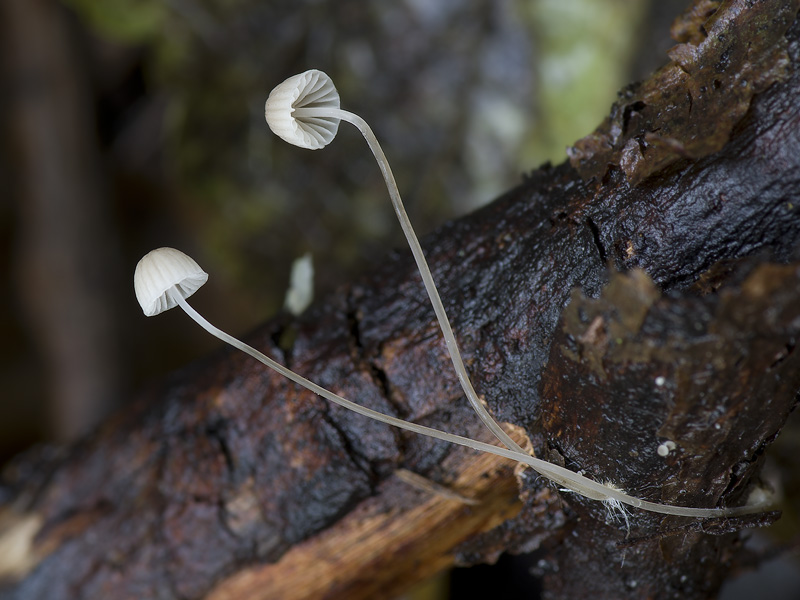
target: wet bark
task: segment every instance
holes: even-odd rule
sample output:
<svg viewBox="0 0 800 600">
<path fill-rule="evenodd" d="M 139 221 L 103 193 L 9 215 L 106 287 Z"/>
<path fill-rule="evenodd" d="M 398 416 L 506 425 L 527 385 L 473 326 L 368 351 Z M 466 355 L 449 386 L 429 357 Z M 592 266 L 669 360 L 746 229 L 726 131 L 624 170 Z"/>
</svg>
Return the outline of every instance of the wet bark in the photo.
<svg viewBox="0 0 800 600">
<path fill-rule="evenodd" d="M 542 168 L 488 207 L 440 228 L 423 242 L 475 385 L 495 414 L 546 458 L 654 501 L 695 506 L 735 505 L 766 485 L 758 479 L 765 451 L 783 427 L 800 387 L 800 251 L 800 30 L 797 2 L 703 2 L 682 22 L 684 43 L 666 87 L 664 70 L 622 96 L 606 125 L 573 153 L 574 163 Z M 634 511 L 613 519 L 606 506 L 563 492 L 510 463 L 390 429 L 333 407 L 233 351 L 223 351 L 174 375 L 78 445 L 23 456 L 6 470 L 0 517 L 1 572 L 6 578 L 2 598 L 384 598 L 450 564 L 492 560 L 501 552 L 544 551 L 541 571 L 546 598 L 711 598 L 742 556 L 740 528 L 774 522 L 774 513 L 723 522 L 670 518 Z M 465 403 L 408 252 L 396 252 L 378 269 L 316 304 L 298 320 L 281 315 L 247 337 L 250 343 L 318 383 L 369 407 L 453 432 L 488 439 Z M 681 85 L 702 92 L 707 107 L 725 104 L 751 63 L 767 78 L 720 112 L 674 110 L 684 122 L 663 134 L 665 114 L 654 89 L 663 89 L 667 107 Z M 478 502 L 470 505 L 411 486 L 395 475 L 403 467 Z M 710 118 L 722 132 L 713 143 L 702 144 Z M 722 41 L 728 46 L 728 62 L 717 51 Z M 759 27 L 739 28 L 740 18 Z"/>
</svg>

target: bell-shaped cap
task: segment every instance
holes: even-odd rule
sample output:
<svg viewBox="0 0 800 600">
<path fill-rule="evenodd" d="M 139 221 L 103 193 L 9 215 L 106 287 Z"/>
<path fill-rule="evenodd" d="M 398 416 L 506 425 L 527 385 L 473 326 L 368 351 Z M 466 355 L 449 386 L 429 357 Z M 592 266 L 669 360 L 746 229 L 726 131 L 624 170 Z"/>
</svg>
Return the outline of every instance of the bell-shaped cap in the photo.
<svg viewBox="0 0 800 600">
<path fill-rule="evenodd" d="M 136 297 L 146 316 L 154 316 L 172 308 L 177 305 L 175 294 L 187 299 L 207 281 L 208 276 L 191 257 L 173 248 L 163 247 L 154 250 L 145 255 L 136 266 L 134 277 L 134 285 Z"/>
<path fill-rule="evenodd" d="M 341 120 L 331 117 L 306 117 L 296 118 L 293 114 L 294 110 L 300 108 L 330 108 L 339 109 L 340 105 L 339 95 L 330 77 L 320 70 L 308 70 L 303 73 L 290 77 L 273 89 L 265 104 L 265 118 L 271 130 L 277 135 L 289 143 L 307 149 L 321 149 L 332 141 L 336 135 Z"/>
</svg>

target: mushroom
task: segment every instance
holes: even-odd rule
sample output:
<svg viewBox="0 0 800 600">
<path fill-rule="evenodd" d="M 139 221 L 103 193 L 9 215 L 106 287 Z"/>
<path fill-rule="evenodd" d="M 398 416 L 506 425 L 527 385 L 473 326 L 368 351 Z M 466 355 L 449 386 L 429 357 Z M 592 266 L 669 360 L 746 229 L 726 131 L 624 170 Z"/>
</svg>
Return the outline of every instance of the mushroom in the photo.
<svg viewBox="0 0 800 600">
<path fill-rule="evenodd" d="M 191 257 L 173 248 L 163 247 L 147 253 L 136 266 L 134 277 L 134 288 L 137 299 L 146 316 L 154 316 L 180 305 L 185 305 L 185 299 L 191 296 L 208 281 L 208 276 Z"/>
<path fill-rule="evenodd" d="M 178 306 L 210 334 L 242 351 L 299 385 L 343 407 L 369 418 L 413 432 L 521 462 L 531 467 L 543 476 L 569 490 L 619 509 L 620 503 L 657 513 L 704 518 L 740 515 L 760 511 L 772 502 L 765 494 L 754 495 L 752 501 L 745 506 L 730 508 L 693 508 L 667 505 L 646 501 L 629 495 L 610 483 L 601 484 L 575 472 L 519 451 L 499 447 L 396 418 L 362 406 L 332 392 L 294 372 L 252 347 L 212 325 L 188 304 L 187 299 L 207 282 L 208 276 L 192 258 L 175 249 L 163 247 L 149 252 L 137 264 L 134 276 L 135 293 L 145 315 L 154 316 Z"/>
<path fill-rule="evenodd" d="M 154 316 L 178 306 L 198 324 L 210 334 L 253 357 L 292 381 L 331 401 L 355 412 L 388 424 L 447 441 L 458 443 L 479 450 L 487 448 L 502 449 L 398 419 L 361 406 L 336 394 L 301 376 L 245 343 L 217 328 L 200 315 L 186 300 L 207 282 L 208 276 L 191 257 L 173 248 L 163 247 L 151 251 L 140 260 L 136 267 L 134 277 L 134 287 L 137 299 L 146 317 Z"/>
<path fill-rule="evenodd" d="M 373 132 L 364 119 L 353 113 L 340 109 L 339 95 L 330 77 L 320 70 L 310 70 L 287 79 L 272 90 L 265 104 L 265 117 L 271 131 L 289 143 L 307 149 L 321 149 L 330 143 L 336 135 L 341 120 L 346 121 L 355 126 L 363 135 L 378 164 L 388 190 L 391 201 L 416 263 L 437 318 L 458 379 L 471 405 L 488 429 L 505 445 L 514 451 L 524 453 L 523 449 L 508 436 L 488 412 L 475 391 L 466 370 L 451 326 L 421 247 L 403 205 L 397 185 L 388 162 Z"/>
</svg>

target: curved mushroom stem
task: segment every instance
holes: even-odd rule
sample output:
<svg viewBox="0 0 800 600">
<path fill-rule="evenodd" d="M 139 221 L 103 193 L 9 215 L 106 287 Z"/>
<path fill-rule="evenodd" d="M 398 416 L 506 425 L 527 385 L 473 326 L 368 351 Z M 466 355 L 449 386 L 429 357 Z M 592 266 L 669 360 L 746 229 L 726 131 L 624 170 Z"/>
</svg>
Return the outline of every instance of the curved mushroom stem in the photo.
<svg viewBox="0 0 800 600">
<path fill-rule="evenodd" d="M 732 516 L 759 512 L 768 506 L 768 501 L 734 508 L 693 508 L 667 505 L 646 501 L 629 495 L 617 489 L 597 482 L 567 469 L 521 452 L 492 445 L 402 420 L 362 406 L 334 393 L 288 369 L 254 348 L 212 325 L 191 307 L 180 292 L 173 288 L 165 292 L 197 323 L 212 335 L 242 351 L 299 385 L 345 408 L 372 419 L 423 435 L 503 457 L 526 464 L 548 479 L 590 499 L 601 501 L 615 501 L 651 512 L 688 517 L 705 518 Z"/>
<path fill-rule="evenodd" d="M 294 109 L 292 115 L 296 118 L 335 118 L 351 123 L 361 132 L 376 159 L 386 184 L 392 204 L 415 260 L 438 321 L 458 379 L 470 403 L 482 421 L 497 438 L 510 449 L 525 454 L 524 450 L 508 436 L 489 413 L 479 398 L 467 373 L 451 326 L 434 281 L 429 267 L 405 209 L 395 180 L 387 159 L 373 132 L 364 119 L 351 112 L 334 108 L 315 107 Z"/>
</svg>

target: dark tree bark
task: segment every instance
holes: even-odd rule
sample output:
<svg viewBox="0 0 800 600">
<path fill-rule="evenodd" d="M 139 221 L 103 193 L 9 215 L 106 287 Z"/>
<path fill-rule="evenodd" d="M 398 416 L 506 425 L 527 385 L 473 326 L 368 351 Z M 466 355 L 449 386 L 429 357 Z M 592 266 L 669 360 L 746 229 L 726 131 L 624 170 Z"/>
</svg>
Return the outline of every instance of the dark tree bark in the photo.
<svg viewBox="0 0 800 600">
<path fill-rule="evenodd" d="M 800 251 L 800 30 L 797 1 L 700 1 L 680 24 L 675 61 L 623 95 L 605 125 L 572 151 L 573 164 L 542 168 L 490 206 L 438 230 L 423 242 L 475 384 L 493 412 L 541 455 L 650 500 L 692 506 L 736 505 L 764 486 L 758 479 L 765 450 L 777 436 L 795 403 L 800 381 Z M 744 557 L 739 529 L 774 522 L 777 513 L 704 521 L 632 511 L 614 521 L 606 506 L 560 490 L 510 462 L 399 432 L 334 407 L 232 351 L 225 350 L 174 375 L 78 445 L 21 457 L 6 470 L 0 544 L 8 544 L 0 569 L 8 581 L 1 598 L 385 598 L 449 564 L 492 560 L 504 551 L 545 550 L 542 575 L 547 598 L 709 598 Z M 399 251 L 380 268 L 318 303 L 298 320 L 280 316 L 249 336 L 249 342 L 310 378 L 371 408 L 465 435 L 487 438 L 463 399 L 410 256 Z M 470 505 L 412 487 L 394 474 L 403 467 L 478 501 Z M 665 457 L 657 447 L 673 441 Z"/>
</svg>

